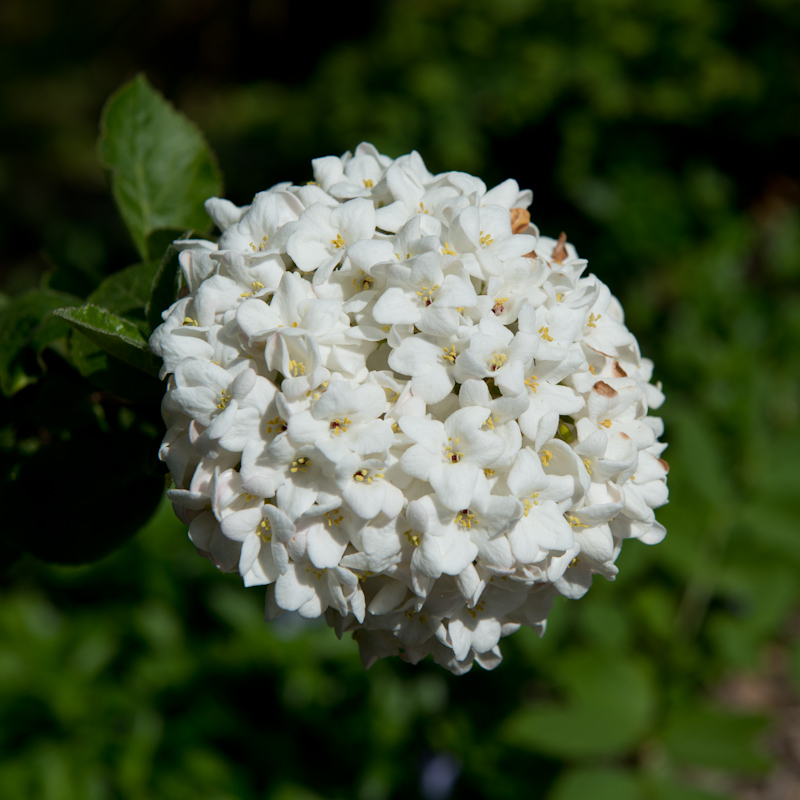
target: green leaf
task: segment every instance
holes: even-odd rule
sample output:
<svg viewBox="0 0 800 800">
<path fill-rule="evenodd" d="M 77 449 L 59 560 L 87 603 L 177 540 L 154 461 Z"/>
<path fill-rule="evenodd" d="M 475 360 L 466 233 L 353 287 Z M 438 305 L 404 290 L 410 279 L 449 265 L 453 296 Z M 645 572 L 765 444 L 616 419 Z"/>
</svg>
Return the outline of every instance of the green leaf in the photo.
<svg viewBox="0 0 800 800">
<path fill-rule="evenodd" d="M 177 298 L 179 277 L 180 273 L 178 256 L 180 252 L 171 244 L 164 254 L 151 283 L 150 292 L 145 311 L 148 324 L 151 332 L 162 323 L 161 313 L 169 307 Z"/>
<path fill-rule="evenodd" d="M 149 350 L 147 341 L 134 323 L 107 310 L 93 305 L 86 305 L 79 308 L 59 308 L 55 313 L 65 319 L 99 347 L 128 364 L 152 375 L 158 375 L 160 362 Z"/>
<path fill-rule="evenodd" d="M 157 262 L 145 262 L 127 267 L 105 278 L 87 299 L 90 304 L 104 308 L 117 314 L 124 315 L 136 310 L 144 310 L 150 296 L 150 290 L 154 277 L 159 266 Z"/>
<path fill-rule="evenodd" d="M 760 773 L 770 765 L 768 759 L 759 753 L 755 746 L 755 739 L 764 730 L 767 720 L 762 717 L 725 714 L 717 711 L 692 708 L 677 710 L 668 721 L 663 734 L 663 740 L 669 754 L 676 762 L 720 769 L 737 773 Z"/>
<path fill-rule="evenodd" d="M 128 431 L 103 433 L 98 431 L 90 436 L 78 436 L 68 441 L 55 441 L 43 447 L 23 462 L 18 476 L 5 487 L 0 497 L 6 512 L 3 535 L 5 546 L 21 548 L 45 561 L 66 564 L 80 564 L 96 561 L 120 546 L 147 521 L 158 505 L 164 489 L 164 477 L 154 473 L 154 440 L 138 431 Z"/>
<path fill-rule="evenodd" d="M 45 347 L 54 346 L 56 342 L 66 336 L 69 328 L 64 321 L 53 315 L 54 310 L 70 305 L 77 305 L 82 301 L 68 294 L 46 290 L 33 290 L 13 298 L 3 309 L 0 324 L 0 388 L 6 396 L 11 396 L 27 385 L 36 381 L 45 368 L 39 357 Z"/>
<path fill-rule="evenodd" d="M 70 338 L 69 349 L 70 359 L 80 373 L 99 389 L 104 390 L 118 397 L 134 402 L 140 402 L 157 405 L 164 393 L 164 384 L 154 376 L 144 375 L 119 359 L 111 355 L 77 330 L 73 330 Z"/>
<path fill-rule="evenodd" d="M 633 748 L 648 729 L 655 705 L 655 692 L 651 676 L 643 664 L 600 654 L 595 651 L 589 661 L 583 652 L 561 658 L 557 678 L 562 682 L 567 699 L 563 704 L 550 703 L 524 707 L 512 714 L 501 728 L 501 735 L 507 743 L 540 753 L 567 758 L 621 754 Z"/>
<path fill-rule="evenodd" d="M 640 790 L 634 777 L 622 770 L 616 769 L 574 769 L 560 777 L 553 789 L 547 796 L 547 800 L 585 800 L 590 797 L 594 800 L 643 800 L 644 796 Z"/>
<path fill-rule="evenodd" d="M 101 162 L 111 173 L 112 190 L 119 210 L 143 260 L 150 260 L 156 254 L 149 252 L 148 236 L 159 229 L 208 229 L 211 223 L 202 206 L 206 198 L 222 194 L 221 178 L 214 156 L 197 127 L 168 103 L 147 81 L 142 74 L 115 92 L 104 109 L 98 146 Z"/>
<path fill-rule="evenodd" d="M 667 777 L 648 776 L 645 783 L 648 800 L 736 800 L 731 794 L 722 794 L 688 786 L 684 783 Z"/>
</svg>

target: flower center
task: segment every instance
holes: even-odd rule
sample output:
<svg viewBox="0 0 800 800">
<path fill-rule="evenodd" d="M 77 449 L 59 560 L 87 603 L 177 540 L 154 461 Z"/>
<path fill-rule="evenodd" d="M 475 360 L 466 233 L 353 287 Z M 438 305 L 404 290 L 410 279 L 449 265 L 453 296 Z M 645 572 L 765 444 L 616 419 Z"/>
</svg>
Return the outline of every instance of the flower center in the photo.
<svg viewBox="0 0 800 800">
<path fill-rule="evenodd" d="M 270 534 L 271 527 L 270 523 L 268 519 L 263 519 L 258 526 L 256 530 L 257 535 L 263 542 L 267 543 L 271 542 L 271 532 Z"/>
<path fill-rule="evenodd" d="M 289 371 L 292 377 L 298 377 L 305 374 L 306 369 L 304 363 L 301 361 L 290 360 L 289 365 Z"/>
<path fill-rule="evenodd" d="M 549 342 L 553 341 L 553 337 L 549 333 L 549 327 L 543 326 L 538 331 L 540 334 L 542 339 Z"/>
<path fill-rule="evenodd" d="M 416 292 L 417 296 L 424 302 L 426 307 L 430 305 L 433 301 L 434 297 L 434 291 L 439 288 L 438 283 L 431 288 L 425 286 L 421 286 L 421 290 Z"/>
<path fill-rule="evenodd" d="M 461 525 L 469 530 L 474 525 L 478 524 L 479 520 L 475 516 L 469 509 L 464 509 L 457 514 L 454 518 L 454 523 Z"/>
<path fill-rule="evenodd" d="M 416 534 L 411 530 L 407 530 L 404 534 L 407 539 L 414 547 L 419 546 L 420 542 L 420 535 Z"/>
<path fill-rule="evenodd" d="M 496 371 L 503 366 L 504 363 L 508 360 L 508 356 L 503 353 L 494 353 L 491 358 L 490 365 L 490 371 Z"/>
<path fill-rule="evenodd" d="M 337 418 L 331 421 L 330 425 L 330 429 L 338 436 L 342 432 L 347 432 L 348 426 L 351 422 L 350 418 L 346 417 L 343 419 Z"/>
<path fill-rule="evenodd" d="M 257 252 L 262 252 L 266 249 L 269 236 L 265 234 L 257 246 L 252 240 L 249 244 L 252 251 Z"/>
<path fill-rule="evenodd" d="M 457 356 L 454 345 L 451 345 L 449 349 L 447 347 L 443 348 L 443 359 L 450 362 L 452 364 L 454 364 Z"/>
<path fill-rule="evenodd" d="M 364 483 L 365 482 L 371 484 L 374 479 L 379 479 L 384 477 L 383 473 L 376 472 L 374 475 L 370 475 L 370 470 L 363 468 L 353 474 L 353 479 L 360 483 Z"/>
<path fill-rule="evenodd" d="M 292 466 L 290 470 L 291 473 L 296 473 L 299 471 L 303 472 L 307 471 L 307 467 L 311 466 L 311 461 L 306 457 L 301 457 L 296 460 L 292 461 Z"/>
<path fill-rule="evenodd" d="M 535 492 L 530 495 L 530 499 L 526 499 L 523 501 L 524 505 L 524 516 L 527 517 L 530 511 L 533 506 L 538 506 L 538 502 L 535 498 L 539 496 L 539 492 Z"/>
<path fill-rule="evenodd" d="M 503 298 L 495 298 L 495 302 L 492 308 L 492 312 L 496 315 L 501 314 L 505 309 L 504 304 L 509 300 L 508 296 Z"/>
<path fill-rule="evenodd" d="M 287 428 L 287 423 L 278 416 L 271 420 L 267 421 L 266 433 L 271 434 L 277 434 L 285 431 Z"/>
<path fill-rule="evenodd" d="M 487 247 L 491 245 L 494 241 L 490 234 L 486 234 L 482 231 L 480 231 L 480 235 L 479 242 L 482 246 Z"/>
<path fill-rule="evenodd" d="M 467 613 L 474 619 L 476 618 L 478 613 L 484 611 L 485 607 L 484 601 L 480 601 L 473 609 L 467 609 Z"/>
<path fill-rule="evenodd" d="M 230 393 L 226 390 L 222 390 L 219 400 L 216 407 L 221 410 L 227 407 L 231 399 Z"/>
<path fill-rule="evenodd" d="M 453 450 L 453 445 L 457 446 L 461 439 L 457 437 L 454 442 L 450 436 L 447 441 L 453 443 L 445 446 L 446 458 L 453 463 L 458 463 L 462 459 L 464 455 L 462 451 Z"/>
<path fill-rule="evenodd" d="M 241 294 L 240 297 L 249 297 L 253 296 L 260 290 L 264 288 L 264 284 L 259 281 L 254 281 L 256 282 L 251 282 L 251 286 L 253 290 L 252 292 L 246 292 Z"/>
<path fill-rule="evenodd" d="M 352 286 L 355 287 L 356 291 L 361 291 L 368 290 L 373 282 L 375 280 L 361 269 L 360 277 L 352 279 Z"/>
<path fill-rule="evenodd" d="M 588 528 L 588 525 L 582 522 L 577 516 L 567 513 L 565 516 L 567 520 L 572 527 L 583 528 Z"/>
<path fill-rule="evenodd" d="M 344 248 L 346 244 L 340 233 L 337 233 L 336 239 L 331 239 L 330 242 L 334 245 L 335 249 L 339 249 Z"/>
</svg>

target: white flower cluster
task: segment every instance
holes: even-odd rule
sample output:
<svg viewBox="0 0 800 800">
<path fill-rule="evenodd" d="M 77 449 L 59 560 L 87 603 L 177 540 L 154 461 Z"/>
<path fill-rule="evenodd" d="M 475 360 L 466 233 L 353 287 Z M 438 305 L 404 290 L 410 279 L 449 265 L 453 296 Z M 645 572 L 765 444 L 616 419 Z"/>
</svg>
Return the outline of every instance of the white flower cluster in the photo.
<svg viewBox="0 0 800 800">
<path fill-rule="evenodd" d="M 526 210 L 533 196 L 511 179 L 488 191 L 481 179 L 458 171 L 431 175 L 416 151 L 394 160 L 363 143 L 352 154 L 313 160 L 314 181 L 307 185 L 280 184 L 258 194 L 249 207 L 212 197 L 205 206 L 222 233 L 218 241 L 176 241 L 188 294 L 169 308 L 150 342 L 169 379 L 162 410 L 168 429 L 161 451 L 175 486 L 168 494 L 197 548 L 222 570 L 239 572 L 247 585 L 267 585 L 267 617 L 293 610 L 310 619 L 324 614 L 339 635 L 353 630 L 366 665 L 393 653 L 415 663 L 428 654 L 455 674 L 500 663 L 499 639 L 527 624 L 542 633 L 553 596 L 581 597 L 597 572 L 612 580 L 623 539 L 657 543 L 666 534 L 652 510 L 667 501 L 661 420 L 647 414 L 664 400 L 615 299 L 565 240 L 540 237 Z"/>
</svg>

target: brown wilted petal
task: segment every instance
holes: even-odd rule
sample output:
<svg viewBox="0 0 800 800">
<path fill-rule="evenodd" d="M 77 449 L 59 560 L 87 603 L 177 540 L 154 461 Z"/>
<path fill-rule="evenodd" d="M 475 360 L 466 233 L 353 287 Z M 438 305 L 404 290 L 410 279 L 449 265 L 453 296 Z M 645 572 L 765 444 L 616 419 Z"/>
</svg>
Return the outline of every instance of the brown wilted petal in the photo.
<svg viewBox="0 0 800 800">
<path fill-rule="evenodd" d="M 533 250 L 528 253 L 524 255 L 524 257 L 534 259 L 538 257 L 536 252 L 537 251 Z"/>
<path fill-rule="evenodd" d="M 530 214 L 526 209 L 515 207 L 510 210 L 511 224 L 511 229 L 513 234 L 518 234 L 522 233 L 527 229 L 530 222 Z"/>
<path fill-rule="evenodd" d="M 668 473 L 670 468 L 668 462 L 662 458 L 658 458 L 658 460 L 662 466 L 665 470 L 666 473 Z"/>
<path fill-rule="evenodd" d="M 612 372 L 614 377 L 627 377 L 627 374 L 617 361 L 614 361 Z"/>
<path fill-rule="evenodd" d="M 594 384 L 593 389 L 595 391 L 602 396 L 608 398 L 613 398 L 618 394 L 616 390 L 612 387 L 603 381 L 599 381 Z"/>
<path fill-rule="evenodd" d="M 551 260 L 561 264 L 568 255 L 566 247 L 567 236 L 565 232 L 562 231 L 558 239 L 556 247 L 555 247 L 551 256 Z"/>
</svg>

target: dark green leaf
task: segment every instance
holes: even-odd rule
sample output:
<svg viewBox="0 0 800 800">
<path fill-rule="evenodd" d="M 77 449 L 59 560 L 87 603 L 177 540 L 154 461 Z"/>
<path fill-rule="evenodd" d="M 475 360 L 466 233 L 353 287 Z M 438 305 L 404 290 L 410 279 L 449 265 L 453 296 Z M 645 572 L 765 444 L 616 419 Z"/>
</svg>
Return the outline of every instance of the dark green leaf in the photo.
<svg viewBox="0 0 800 800">
<path fill-rule="evenodd" d="M 568 772 L 560 778 L 546 800 L 585 800 L 590 797 L 594 800 L 643 800 L 644 797 L 634 778 L 623 770 L 605 769 L 576 769 Z"/>
<path fill-rule="evenodd" d="M 104 111 L 98 148 L 101 161 L 111 172 L 112 189 L 118 208 L 143 259 L 148 260 L 159 254 L 149 252 L 148 238 L 154 231 L 162 229 L 207 229 L 211 225 L 203 207 L 204 200 L 222 192 L 221 180 L 215 158 L 197 127 L 168 103 L 147 81 L 142 74 L 113 94 Z"/>
<path fill-rule="evenodd" d="M 648 777 L 646 781 L 647 795 L 648 800 L 736 800 L 731 794 L 721 794 L 690 787 L 684 783 L 661 777 Z"/>
<path fill-rule="evenodd" d="M 663 733 L 663 740 L 671 757 L 680 763 L 699 765 L 740 773 L 759 773 L 768 767 L 769 762 L 756 748 L 756 738 L 764 729 L 766 722 L 765 718 L 750 716 L 736 716 L 715 711 L 692 708 L 681 710 L 673 714 Z"/>
<path fill-rule="evenodd" d="M 166 309 L 177 299 L 179 271 L 178 250 L 171 244 L 165 252 L 151 283 L 150 293 L 146 308 L 146 318 L 151 331 L 160 325 L 162 321 L 161 314 Z"/>
<path fill-rule="evenodd" d="M 116 549 L 144 524 L 157 507 L 164 488 L 164 477 L 153 473 L 155 441 L 137 431 L 119 431 L 78 437 L 68 441 L 57 441 L 43 447 L 23 462 L 18 477 L 8 485 L 0 498 L 6 513 L 4 539 L 43 560 L 66 564 L 80 564 L 95 561 Z"/>
<path fill-rule="evenodd" d="M 152 375 L 158 375 L 160 365 L 158 360 L 150 351 L 146 340 L 134 323 L 105 309 L 90 305 L 77 308 L 60 309 L 55 313 L 62 317 L 93 342 L 107 352 L 134 367 Z"/>
<path fill-rule="evenodd" d="M 157 262 L 145 262 L 127 267 L 105 278 L 87 299 L 90 304 L 107 309 L 117 314 L 124 315 L 136 310 L 144 310 L 150 295 L 150 290 L 154 277 L 159 266 Z"/>
<path fill-rule="evenodd" d="M 595 652 L 590 662 L 583 654 L 563 656 L 560 662 L 558 678 L 563 682 L 567 701 L 563 704 L 539 704 L 522 708 L 508 718 L 501 730 L 504 741 L 533 751 L 565 758 L 620 754 L 632 748 L 647 730 L 653 713 L 655 700 L 653 683 L 648 671 L 642 664 L 601 655 Z"/>
<path fill-rule="evenodd" d="M 33 290 L 13 298 L 3 309 L 0 324 L 0 389 L 8 397 L 38 379 L 44 368 L 39 356 L 45 347 L 53 346 L 68 333 L 68 326 L 64 321 L 53 315 L 53 310 L 81 303 L 79 299 L 67 294 L 46 290 Z"/>
<path fill-rule="evenodd" d="M 72 330 L 69 347 L 70 359 L 80 373 L 100 389 L 130 401 L 158 404 L 164 392 L 164 384 L 154 376 L 144 375 L 119 359 L 111 355 L 77 330 Z"/>
</svg>

